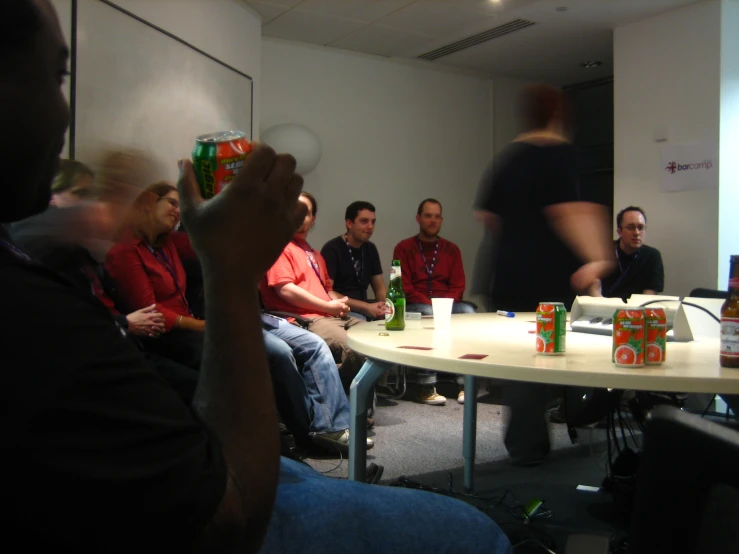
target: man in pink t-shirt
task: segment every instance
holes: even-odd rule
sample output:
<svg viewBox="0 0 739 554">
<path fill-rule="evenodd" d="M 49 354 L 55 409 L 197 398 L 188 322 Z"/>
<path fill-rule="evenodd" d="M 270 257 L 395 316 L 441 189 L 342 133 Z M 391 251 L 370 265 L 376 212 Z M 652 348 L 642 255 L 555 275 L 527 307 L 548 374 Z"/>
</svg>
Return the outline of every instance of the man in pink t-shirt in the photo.
<svg viewBox="0 0 739 554">
<path fill-rule="evenodd" d="M 323 257 L 309 245 L 306 239 L 315 222 L 317 210 L 317 204 L 314 197 L 304 191 L 299 198 L 308 208 L 304 222 L 260 283 L 259 288 L 265 310 L 272 311 L 290 312 L 309 320 L 308 329 L 324 339 L 334 355 L 345 390 L 348 391 L 352 380 L 361 368 L 364 358 L 353 351 L 347 346 L 347 329 L 362 321 L 347 315 L 350 310 L 346 297 L 332 290 L 331 283 Z"/>
</svg>

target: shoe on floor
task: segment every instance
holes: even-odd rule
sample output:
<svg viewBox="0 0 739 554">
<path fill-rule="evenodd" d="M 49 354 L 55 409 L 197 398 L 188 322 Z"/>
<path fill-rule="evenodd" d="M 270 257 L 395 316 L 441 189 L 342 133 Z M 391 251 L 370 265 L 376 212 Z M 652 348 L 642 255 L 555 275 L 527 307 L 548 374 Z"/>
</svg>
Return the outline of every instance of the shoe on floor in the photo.
<svg viewBox="0 0 739 554">
<path fill-rule="evenodd" d="M 457 402 L 460 404 L 464 404 L 465 397 L 465 393 L 464 390 L 461 390 L 458 394 L 457 398 Z"/>
<path fill-rule="evenodd" d="M 413 399 L 417 402 L 430 405 L 445 405 L 447 399 L 436 392 L 435 386 L 421 386 Z"/>
<path fill-rule="evenodd" d="M 344 429 L 346 430 L 336 432 L 316 434 L 312 434 L 311 438 L 313 442 L 329 451 L 338 451 L 347 456 L 349 452 L 349 429 Z M 366 443 L 366 449 L 369 450 L 374 446 L 374 440 L 371 438 L 367 438 Z"/>
</svg>

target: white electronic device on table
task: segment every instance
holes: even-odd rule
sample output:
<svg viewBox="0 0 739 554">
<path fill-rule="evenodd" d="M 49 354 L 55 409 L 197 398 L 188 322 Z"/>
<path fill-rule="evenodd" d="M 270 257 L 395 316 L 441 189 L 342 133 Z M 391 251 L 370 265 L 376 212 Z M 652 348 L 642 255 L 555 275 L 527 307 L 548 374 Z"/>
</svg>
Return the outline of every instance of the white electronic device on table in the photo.
<svg viewBox="0 0 739 554">
<path fill-rule="evenodd" d="M 646 303 L 665 309 L 668 330 L 667 335 L 667 341 L 689 342 L 694 338 L 691 327 L 679 297 L 654 295 L 633 295 L 626 304 L 621 299 L 600 297 L 578 296 L 573 304 L 570 315 L 570 323 L 572 331 L 612 336 L 613 330 L 613 314 L 617 309 L 632 306 L 641 306 Z"/>
</svg>

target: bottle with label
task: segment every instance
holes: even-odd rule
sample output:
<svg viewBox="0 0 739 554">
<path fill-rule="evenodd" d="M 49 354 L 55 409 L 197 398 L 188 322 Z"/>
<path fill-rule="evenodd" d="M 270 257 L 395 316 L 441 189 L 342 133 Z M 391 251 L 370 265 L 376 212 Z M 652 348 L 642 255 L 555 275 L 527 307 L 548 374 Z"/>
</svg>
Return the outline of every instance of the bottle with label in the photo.
<svg viewBox="0 0 739 554">
<path fill-rule="evenodd" d="M 386 303 L 385 326 L 386 330 L 405 330 L 405 312 L 406 300 L 402 282 L 400 260 L 393 260 L 391 269 L 389 286 L 386 297 Z"/>
<path fill-rule="evenodd" d="M 731 258 L 731 265 L 728 290 L 729 296 L 722 306 L 721 311 L 720 363 L 721 367 L 739 368 L 739 255 L 733 255 Z"/>
</svg>

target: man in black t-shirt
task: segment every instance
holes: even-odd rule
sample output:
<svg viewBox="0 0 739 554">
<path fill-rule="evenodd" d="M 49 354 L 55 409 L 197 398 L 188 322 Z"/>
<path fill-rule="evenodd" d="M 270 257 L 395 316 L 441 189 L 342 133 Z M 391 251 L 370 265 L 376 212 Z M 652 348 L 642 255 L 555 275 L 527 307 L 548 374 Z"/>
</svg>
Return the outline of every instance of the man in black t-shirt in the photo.
<svg viewBox="0 0 739 554">
<path fill-rule="evenodd" d="M 435 549 L 459 552 L 510 552 L 510 542 L 489 517 L 461 501 L 439 495 L 327 478 L 305 465 L 279 457 L 278 423 L 262 334 L 256 286 L 305 218 L 305 209 L 296 207 L 302 183 L 293 157 L 255 142 L 241 172 L 216 198 L 203 202 L 191 161 L 181 160 L 179 186 L 183 217 L 203 266 L 207 323 L 203 358 L 193 405 L 185 405 L 169 385 L 149 367 L 104 306 L 89 293 L 24 253 L 0 226 L 0 365 L 4 374 L 0 396 L 0 431 L 4 440 L 0 488 L 9 511 L 3 528 L 7 544 L 21 543 L 29 552 L 126 553 L 138 550 L 172 552 L 282 552 L 299 550 L 369 552 L 396 551 L 424 554 Z M 0 154 L 4 170 L 0 175 L 0 225 L 41 213 L 49 204 L 51 180 L 56 172 L 70 114 L 62 90 L 69 52 L 50 0 L 15 0 L 3 3 L 0 36 Z M 223 236 L 252 236 L 267 228 L 258 241 L 224 242 Z"/>
<path fill-rule="evenodd" d="M 334 290 L 348 297 L 348 303 L 352 311 L 350 315 L 369 320 L 384 318 L 386 290 L 378 249 L 370 240 L 373 233 L 376 221 L 374 204 L 364 201 L 355 201 L 346 208 L 345 215 L 346 233 L 329 241 L 323 246 L 321 253 L 325 260 L 329 275 L 333 282 Z M 375 302 L 368 302 L 367 289 L 371 286 L 375 296 Z"/>
<path fill-rule="evenodd" d="M 560 91 L 544 85 L 529 85 L 524 90 L 518 106 L 528 128 L 499 154 L 492 172 L 486 174 L 475 204 L 476 214 L 497 240 L 496 264 L 491 291 L 491 302 L 495 310 L 534 312 L 541 301 L 562 301 L 569 309 L 578 291 L 588 290 L 614 267 L 609 246 L 607 220 L 603 208 L 583 201 L 579 193 L 577 152 L 566 136 L 568 108 L 564 95 Z M 540 464 L 551 450 L 544 410 L 551 395 L 546 386 L 532 383 L 507 382 L 503 390 L 504 402 L 511 408 L 504 442 L 513 462 L 523 464 Z"/>
<path fill-rule="evenodd" d="M 606 297 L 616 297 L 621 298 L 625 301 L 633 294 L 656 294 L 662 292 L 664 288 L 664 270 L 661 255 L 657 249 L 644 244 L 647 225 L 647 219 L 644 211 L 640 207 L 630 206 L 618 212 L 616 219 L 618 238 L 613 244 L 618 266 L 612 273 L 602 280 L 599 291 L 597 286 L 593 294 L 601 294 Z"/>
</svg>

